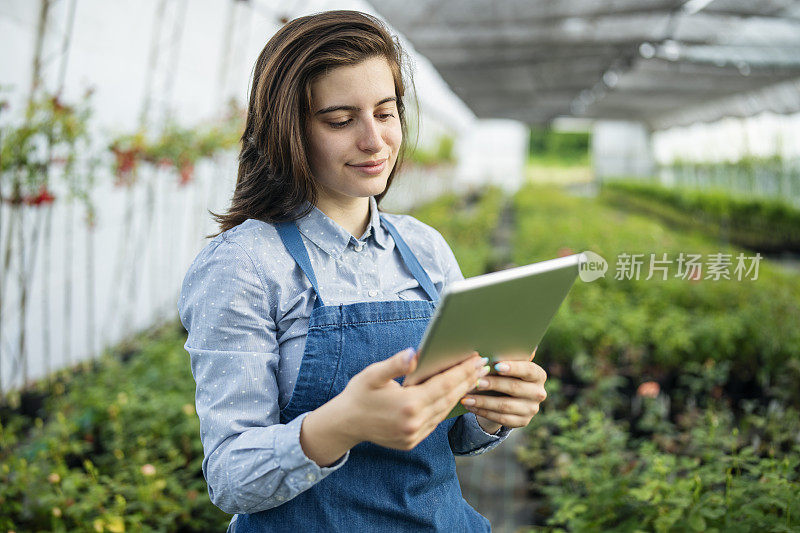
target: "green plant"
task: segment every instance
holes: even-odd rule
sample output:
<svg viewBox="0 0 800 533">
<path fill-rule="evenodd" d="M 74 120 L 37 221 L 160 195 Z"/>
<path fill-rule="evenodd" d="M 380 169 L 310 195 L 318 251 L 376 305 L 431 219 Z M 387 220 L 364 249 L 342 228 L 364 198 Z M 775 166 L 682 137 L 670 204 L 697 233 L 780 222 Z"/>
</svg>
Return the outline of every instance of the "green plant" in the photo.
<svg viewBox="0 0 800 533">
<path fill-rule="evenodd" d="M 548 166 L 565 166 L 588 165 L 591 136 L 590 132 L 568 132 L 556 131 L 550 128 L 531 128 L 529 136 L 529 144 L 528 149 L 529 161 L 534 164 Z"/>
<path fill-rule="evenodd" d="M 470 198 L 463 198 L 453 194 L 444 195 L 436 200 L 414 210 L 412 214 L 420 220 L 432 226 L 441 232 L 456 256 L 464 276 L 469 277 L 485 273 L 493 260 L 491 242 L 491 236 L 497 226 L 501 209 L 506 201 L 502 191 L 494 186 L 478 192 Z"/>
<path fill-rule="evenodd" d="M 456 162 L 454 151 L 455 140 L 452 135 L 440 135 L 437 139 L 433 147 L 429 149 L 422 148 L 417 145 L 408 155 L 408 160 L 413 163 L 423 166 L 451 165 Z"/>
<path fill-rule="evenodd" d="M 116 354 L 109 354 L 83 372 L 65 371 L 49 386 L 50 398 L 44 411 L 32 427 L 26 420 L 13 416 L 0 424 L 0 505 L 3 509 L 0 526 L 4 530 L 99 531 L 148 530 L 171 531 L 204 531 L 224 529 L 230 518 L 210 503 L 201 469 L 203 452 L 199 436 L 199 423 L 193 406 L 194 384 L 183 345 L 186 333 L 176 324 L 170 324 L 153 337 L 137 339 L 135 351 L 127 350 L 125 362 Z"/>
<path fill-rule="evenodd" d="M 735 255 L 739 250 L 718 244 L 699 232 L 677 233 L 646 217 L 620 211 L 586 198 L 569 197 L 554 189 L 530 186 L 521 190 L 514 198 L 517 225 L 514 241 L 514 263 L 523 264 L 553 258 L 560 254 L 592 250 L 608 260 L 609 270 L 605 277 L 591 283 L 577 283 L 554 320 L 540 348 L 540 357 L 553 361 L 568 362 L 578 353 L 605 358 L 627 375 L 639 375 L 649 372 L 665 375 L 681 371 L 688 362 L 730 361 L 728 378 L 742 382 L 756 381 L 758 389 L 776 397 L 800 399 L 795 387 L 786 387 L 791 379 L 800 379 L 794 363 L 800 353 L 800 331 L 796 317 L 800 315 L 800 285 L 795 274 L 782 271 L 766 261 L 761 262 L 757 280 L 691 280 L 676 278 L 674 266 L 668 279 L 614 279 L 616 259 L 622 253 L 657 254 L 666 253 L 674 260 L 681 252 L 705 254 L 725 252 Z"/>
<path fill-rule="evenodd" d="M 199 126 L 191 127 L 184 127 L 174 122 L 167 123 L 157 138 L 151 138 L 143 131 L 118 136 L 110 143 L 109 148 L 115 156 L 115 171 L 118 185 L 132 184 L 135 180 L 136 170 L 140 161 L 163 167 L 172 167 L 178 171 L 180 184 L 187 184 L 192 180 L 195 166 L 200 159 L 213 157 L 222 151 L 234 148 L 237 144 L 243 128 L 243 113 L 232 99 L 225 114 L 220 120 Z"/>
<path fill-rule="evenodd" d="M 798 411 L 767 412 L 763 410 L 736 424 L 729 410 L 719 406 L 685 412 L 677 425 L 668 425 L 648 438 L 634 438 L 626 421 L 615 419 L 585 401 L 585 395 L 594 388 L 590 385 L 568 405 L 546 405 L 529 428 L 529 445 L 519 452 L 519 458 L 533 470 L 533 487 L 546 497 L 539 519 L 552 527 L 564 527 L 570 530 L 653 531 L 789 531 L 800 526 L 800 503 L 795 496 L 800 487 L 800 446 L 793 437 L 800 428 Z M 648 398 L 643 401 L 651 408 L 658 402 L 658 398 Z"/>
<path fill-rule="evenodd" d="M 59 165 L 62 169 L 61 176 L 66 183 L 70 193 L 84 201 L 91 208 L 89 190 L 93 182 L 93 172 L 76 172 L 76 166 L 90 160 L 87 156 L 91 144 L 88 125 L 91 114 L 91 91 L 86 91 L 82 100 L 74 105 L 63 101 L 59 95 L 42 94 L 31 100 L 25 110 L 24 117 L 16 124 L 6 124 L 0 131 L 0 192 L 7 203 L 39 205 L 54 201 L 51 182 L 51 167 Z"/>
<path fill-rule="evenodd" d="M 699 190 L 682 187 L 667 187 L 654 183 L 631 180 L 604 181 L 601 196 L 609 205 L 657 217 L 676 228 L 700 230 L 713 237 L 753 249 L 771 252 L 800 250 L 800 211 L 779 198 L 762 198 L 737 195 L 721 190 Z"/>
</svg>

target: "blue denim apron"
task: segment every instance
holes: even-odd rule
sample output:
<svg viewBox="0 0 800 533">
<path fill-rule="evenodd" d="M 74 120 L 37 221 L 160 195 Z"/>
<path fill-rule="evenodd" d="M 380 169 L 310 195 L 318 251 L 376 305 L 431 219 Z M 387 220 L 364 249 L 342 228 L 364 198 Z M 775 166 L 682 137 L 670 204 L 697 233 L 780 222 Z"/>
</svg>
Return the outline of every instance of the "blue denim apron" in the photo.
<svg viewBox="0 0 800 533">
<path fill-rule="evenodd" d="M 454 457 L 449 444 L 448 433 L 457 418 L 442 421 L 430 435 L 410 451 L 396 450 L 364 442 L 353 447 L 345 464 L 312 487 L 277 507 L 257 513 L 236 515 L 235 533 L 285 531 L 378 531 L 385 532 L 408 531 L 490 531 L 490 523 L 463 499 L 456 473 Z M 332 306 L 323 306 L 315 275 L 298 229 L 293 222 L 276 224 L 283 243 L 310 281 L 316 293 L 316 300 L 310 319 L 305 349 L 295 387 L 289 402 L 280 414 L 281 422 L 286 423 L 303 413 L 317 408 L 341 392 L 352 377 L 368 366 L 408 347 L 418 345 L 438 300 L 438 294 L 431 280 L 394 226 L 381 216 L 381 221 L 392 236 L 406 266 L 431 300 L 362 302 Z"/>
</svg>

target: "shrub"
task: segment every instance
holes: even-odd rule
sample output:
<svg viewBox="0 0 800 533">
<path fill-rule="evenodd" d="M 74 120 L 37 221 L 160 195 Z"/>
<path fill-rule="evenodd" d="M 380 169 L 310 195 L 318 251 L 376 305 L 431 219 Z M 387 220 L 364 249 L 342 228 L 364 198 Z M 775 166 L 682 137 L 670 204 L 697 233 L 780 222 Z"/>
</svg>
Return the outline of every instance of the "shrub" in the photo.
<svg viewBox="0 0 800 533">
<path fill-rule="evenodd" d="M 95 531 L 116 531 L 148 529 L 163 531 L 196 531 L 225 530 L 230 517 L 210 503 L 201 469 L 203 453 L 199 435 L 199 421 L 194 410 L 194 382 L 183 346 L 185 332 L 176 324 L 170 324 L 158 337 L 143 344 L 142 350 L 125 362 L 107 353 L 93 371 L 79 373 L 54 383 L 44 412 L 31 429 L 28 421 L 16 416 L 0 423 L 0 508 L 0 527 L 4 530 Z"/>
<path fill-rule="evenodd" d="M 742 250 L 716 244 L 702 234 L 691 232 L 682 235 L 642 216 L 621 212 L 585 198 L 568 197 L 553 189 L 526 187 L 514 197 L 516 227 L 514 261 L 520 265 L 556 257 L 563 249 L 574 253 L 591 249 L 610 262 L 606 277 L 590 283 L 577 282 L 552 324 L 542 343 L 538 356 L 547 361 L 569 362 L 577 353 L 607 360 L 626 375 L 675 376 L 688 362 L 729 361 L 732 386 L 758 381 L 753 395 L 765 394 L 799 402 L 800 395 L 790 383 L 799 381 L 800 329 L 796 318 L 800 315 L 800 285 L 795 274 L 785 272 L 765 261 L 761 262 L 757 280 L 687 280 L 674 277 L 674 267 L 668 279 L 635 280 L 615 279 L 615 260 L 620 253 L 666 254 L 674 260 L 680 252 L 707 254 L 722 252 L 736 254 Z"/>
<path fill-rule="evenodd" d="M 800 413 L 792 409 L 772 408 L 749 414 L 736 424 L 730 410 L 720 405 L 688 409 L 674 423 L 666 417 L 665 396 L 633 399 L 641 404 L 642 413 L 631 421 L 612 418 L 607 408 L 609 404 L 627 401 L 615 387 L 607 387 L 600 393 L 604 399 L 599 406 L 592 399 L 605 380 L 599 379 L 600 385 L 587 385 L 579 397 L 568 403 L 563 400 L 548 401 L 529 428 L 529 446 L 519 450 L 519 457 L 530 469 L 534 491 L 545 498 L 535 519 L 540 523 L 575 531 L 595 530 L 626 531 L 789 531 L 800 527 L 800 501 L 795 497 L 800 489 L 800 444 L 796 439 L 800 426 Z M 560 383 L 554 380 L 549 389 L 560 389 Z M 643 432 L 649 436 L 637 439 L 632 435 Z"/>
<path fill-rule="evenodd" d="M 495 187 L 490 187 L 466 197 L 459 197 L 454 194 L 449 194 L 416 209 L 412 213 L 415 217 L 440 231 L 447 241 L 458 261 L 464 276 L 469 277 L 485 273 L 495 261 L 492 245 L 492 235 L 498 224 L 498 220 L 506 200 L 501 190 Z"/>
<path fill-rule="evenodd" d="M 779 199 L 736 196 L 726 191 L 703 191 L 684 188 L 669 188 L 658 184 L 632 181 L 611 181 L 603 183 L 602 198 L 611 205 L 657 217 L 673 227 L 699 229 L 713 237 L 755 250 L 768 252 L 791 251 L 800 251 L 800 211 Z"/>
</svg>

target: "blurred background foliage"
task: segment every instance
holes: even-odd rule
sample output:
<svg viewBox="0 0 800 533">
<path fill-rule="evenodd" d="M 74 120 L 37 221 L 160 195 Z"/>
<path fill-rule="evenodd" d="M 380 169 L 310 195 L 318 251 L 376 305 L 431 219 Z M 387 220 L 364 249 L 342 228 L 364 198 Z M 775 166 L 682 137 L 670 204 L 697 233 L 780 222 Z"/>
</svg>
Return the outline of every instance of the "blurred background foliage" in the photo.
<svg viewBox="0 0 800 533">
<path fill-rule="evenodd" d="M 800 274 L 771 252 L 796 249 L 798 213 L 790 205 L 719 190 L 712 192 L 615 179 L 591 197 L 561 186 L 529 184 L 511 196 L 490 186 L 461 197 L 450 193 L 413 211 L 414 216 L 438 229 L 450 244 L 466 277 L 591 249 L 610 262 L 605 278 L 574 286 L 538 350 L 536 360 L 548 371 L 548 399 L 526 430 L 529 438 L 517 454 L 530 479 L 529 496 L 534 525 L 548 530 L 685 531 L 797 531 L 800 522 L 800 416 Z M 6 530 L 99 531 L 149 530 L 172 531 L 222 530 L 231 518 L 210 504 L 201 469 L 203 455 L 183 329 L 176 322 L 122 344 L 96 361 L 58 372 L 0 409 L 0 527 Z M 756 279 L 682 279 L 671 266 L 668 279 L 615 279 L 615 260 L 621 254 L 666 254 L 673 262 L 680 253 L 753 255 L 764 251 Z M 554 147 L 549 161 L 573 157 L 580 143 L 572 136 L 568 142 L 536 145 Z"/>
</svg>

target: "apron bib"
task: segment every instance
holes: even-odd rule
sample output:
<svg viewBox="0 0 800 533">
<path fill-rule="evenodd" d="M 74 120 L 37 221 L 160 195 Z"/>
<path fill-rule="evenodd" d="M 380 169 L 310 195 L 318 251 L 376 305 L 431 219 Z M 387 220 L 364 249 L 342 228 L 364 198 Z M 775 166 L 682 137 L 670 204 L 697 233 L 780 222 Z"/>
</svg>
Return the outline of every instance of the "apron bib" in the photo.
<svg viewBox="0 0 800 533">
<path fill-rule="evenodd" d="M 235 532 L 310 531 L 490 531 L 490 523 L 463 499 L 456 473 L 454 456 L 449 444 L 448 433 L 457 418 L 442 421 L 430 435 L 410 451 L 396 450 L 364 442 L 353 447 L 345 464 L 312 487 L 279 506 L 257 513 L 236 515 Z M 275 224 L 283 243 L 311 282 L 317 295 L 310 319 L 305 349 L 296 383 L 289 401 L 280 414 L 281 423 L 287 423 L 302 413 L 316 409 L 341 392 L 352 377 L 368 366 L 409 346 L 418 346 L 439 298 L 432 282 L 394 226 L 381 216 L 381 221 L 392 236 L 406 266 L 431 299 L 423 301 L 395 301 L 363 302 L 334 306 L 323 306 L 316 278 L 298 229 L 293 222 Z"/>
</svg>

